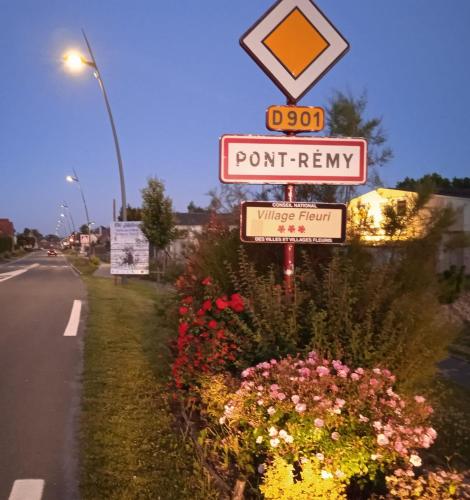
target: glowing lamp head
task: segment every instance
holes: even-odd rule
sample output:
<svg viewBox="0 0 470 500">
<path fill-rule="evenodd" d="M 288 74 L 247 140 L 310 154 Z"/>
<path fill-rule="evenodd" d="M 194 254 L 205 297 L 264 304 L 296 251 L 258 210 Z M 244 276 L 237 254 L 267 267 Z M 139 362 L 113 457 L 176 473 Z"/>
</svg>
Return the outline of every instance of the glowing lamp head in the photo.
<svg viewBox="0 0 470 500">
<path fill-rule="evenodd" d="M 83 70 L 86 64 L 84 58 L 78 52 L 72 51 L 65 54 L 63 58 L 65 66 L 69 71 L 77 73 Z"/>
</svg>

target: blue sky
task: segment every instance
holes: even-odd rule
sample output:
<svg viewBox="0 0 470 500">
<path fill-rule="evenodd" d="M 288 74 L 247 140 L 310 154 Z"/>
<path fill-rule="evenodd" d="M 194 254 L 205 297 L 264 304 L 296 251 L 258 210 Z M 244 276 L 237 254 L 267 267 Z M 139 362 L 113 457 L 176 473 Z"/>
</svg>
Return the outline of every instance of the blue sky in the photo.
<svg viewBox="0 0 470 500">
<path fill-rule="evenodd" d="M 64 181 L 74 167 L 80 177 L 92 221 L 106 226 L 112 218 L 112 199 L 120 200 L 118 171 L 111 131 L 99 86 L 89 71 L 77 77 L 66 73 L 61 64 L 61 53 L 71 46 L 86 52 L 80 29 L 84 28 L 92 45 L 111 102 L 123 156 L 128 201 L 132 206 L 140 205 L 140 192 L 150 175 L 162 179 L 177 211 L 184 211 L 191 200 L 204 207 L 208 203 L 207 190 L 218 186 L 218 138 L 227 133 L 266 134 L 265 113 L 267 106 L 286 103 L 283 95 L 238 44 L 239 37 L 274 3 L 269 0 L 203 1 L 109 0 L 0 0 L 2 27 L 0 34 L 0 54 L 3 69 L 0 87 L 0 217 L 9 217 L 20 232 L 27 225 L 45 233 L 54 232 L 62 200 L 68 203 L 76 223 L 86 222 L 78 188 Z M 470 2 L 466 0 L 382 0 L 317 0 L 317 4 L 352 45 L 349 52 L 298 104 L 325 106 L 334 89 L 357 94 L 368 91 L 367 117 L 380 116 L 395 158 L 379 171 L 386 187 L 407 176 L 417 177 L 435 171 L 447 177 L 470 176 L 470 147 L 468 117 L 470 106 L 470 67 L 468 63 L 470 44 Z"/>
</svg>

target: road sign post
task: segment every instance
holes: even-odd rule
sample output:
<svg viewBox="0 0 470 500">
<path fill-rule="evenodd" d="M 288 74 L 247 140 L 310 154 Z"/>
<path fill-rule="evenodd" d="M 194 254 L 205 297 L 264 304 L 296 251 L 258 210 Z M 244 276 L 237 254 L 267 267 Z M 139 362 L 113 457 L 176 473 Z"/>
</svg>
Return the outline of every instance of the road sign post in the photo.
<svg viewBox="0 0 470 500">
<path fill-rule="evenodd" d="M 349 49 L 349 44 L 322 12 L 311 0 L 280 0 L 240 38 L 240 44 L 287 97 L 287 106 L 272 106 L 267 110 L 266 125 L 269 130 L 284 132 L 287 136 L 246 136 L 224 135 L 220 141 L 220 181 L 227 183 L 273 184 L 284 185 L 284 209 L 278 206 L 250 209 L 249 202 L 242 204 L 241 221 L 241 237 L 243 241 L 284 243 L 284 278 L 287 295 L 291 296 L 293 289 L 294 265 L 294 242 L 325 243 L 342 243 L 345 236 L 345 205 L 341 209 L 341 220 L 337 210 L 332 224 L 325 220 L 322 229 L 325 233 L 315 236 L 321 225 L 309 228 L 313 233 L 307 236 L 293 234 L 297 232 L 307 232 L 307 224 L 288 224 L 287 229 L 291 236 L 273 235 L 268 233 L 276 231 L 276 219 L 287 217 L 292 221 L 297 217 L 309 218 L 319 206 L 304 207 L 301 217 L 294 207 L 302 204 L 295 203 L 295 184 L 319 184 L 350 185 L 365 184 L 367 177 L 367 142 L 362 138 L 296 137 L 295 133 L 321 131 L 324 126 L 324 110 L 317 107 L 296 107 L 296 103 Z M 282 233 L 287 227 L 279 223 L 277 230 Z"/>
</svg>

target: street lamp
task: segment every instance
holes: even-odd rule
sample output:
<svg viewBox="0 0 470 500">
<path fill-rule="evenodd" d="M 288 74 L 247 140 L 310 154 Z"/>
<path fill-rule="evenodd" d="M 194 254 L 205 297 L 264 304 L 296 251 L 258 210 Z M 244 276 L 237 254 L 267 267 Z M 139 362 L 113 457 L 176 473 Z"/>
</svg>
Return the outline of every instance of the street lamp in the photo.
<svg viewBox="0 0 470 500">
<path fill-rule="evenodd" d="M 90 58 L 91 60 L 86 59 L 85 57 L 76 51 L 70 51 L 64 55 L 64 63 L 67 69 L 72 72 L 80 72 L 88 66 L 94 69 L 93 73 L 99 84 L 105 103 L 113 135 L 119 171 L 121 193 L 122 215 L 122 220 L 127 222 L 127 208 L 125 188 L 124 175 L 122 161 L 118 139 L 113 117 L 102 77 L 93 54 L 90 44 L 83 29 L 82 28 L 82 33 L 89 52 Z"/>
<path fill-rule="evenodd" d="M 84 206 L 86 218 L 87 225 L 88 229 L 88 233 L 90 234 L 90 221 L 87 207 L 83 190 L 80 182 L 76 172 L 73 168 L 72 170 L 74 175 L 70 175 L 66 176 L 66 180 L 71 183 L 75 183 L 78 185 L 82 199 Z"/>
<path fill-rule="evenodd" d="M 64 209 L 66 214 L 68 217 L 70 219 L 73 230 L 73 232 L 76 232 L 76 230 L 73 218 L 69 207 L 67 203 L 65 201 L 60 204 L 60 208 Z"/>
</svg>

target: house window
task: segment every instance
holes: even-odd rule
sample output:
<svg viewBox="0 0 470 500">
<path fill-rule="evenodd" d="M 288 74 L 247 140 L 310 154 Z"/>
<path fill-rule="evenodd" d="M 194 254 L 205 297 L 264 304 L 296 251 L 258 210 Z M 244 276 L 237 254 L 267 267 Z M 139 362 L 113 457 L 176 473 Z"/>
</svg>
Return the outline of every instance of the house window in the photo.
<svg viewBox="0 0 470 500">
<path fill-rule="evenodd" d="M 400 216 L 405 216 L 406 214 L 406 209 L 407 207 L 406 200 L 398 200 L 397 203 L 397 215 Z"/>
</svg>

